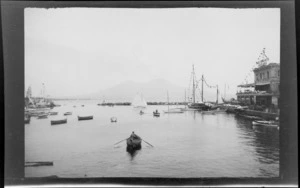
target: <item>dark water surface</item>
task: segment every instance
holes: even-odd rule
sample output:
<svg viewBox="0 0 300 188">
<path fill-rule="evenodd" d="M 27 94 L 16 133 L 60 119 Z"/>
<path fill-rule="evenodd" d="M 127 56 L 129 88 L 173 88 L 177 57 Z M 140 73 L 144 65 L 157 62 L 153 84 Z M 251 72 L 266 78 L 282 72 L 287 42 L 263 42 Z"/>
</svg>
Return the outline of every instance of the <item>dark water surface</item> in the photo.
<svg viewBox="0 0 300 188">
<path fill-rule="evenodd" d="M 168 106 L 147 106 L 144 115 L 140 115 L 138 110 L 130 106 L 117 106 L 113 107 L 97 106 L 97 101 L 56 101 L 63 105 L 52 110 L 59 112 L 59 116 L 68 111 L 74 112 L 68 119 L 67 124 L 51 126 L 49 120 L 58 116 L 51 116 L 47 119 L 37 119 L 32 116 L 30 124 L 25 124 L 25 161 L 53 161 L 55 166 L 25 167 L 25 177 L 37 177 L 55 175 L 62 177 L 195 177 L 277 177 L 279 173 L 279 132 L 277 128 L 253 127 L 250 121 L 232 114 L 221 113 L 216 115 L 202 114 L 191 110 L 181 114 L 163 114 L 161 110 L 166 110 Z M 132 155 L 126 152 L 126 141 L 114 146 L 115 143 L 130 136 L 133 131 L 155 147 L 151 147 L 143 141 L 141 150 Z M 77 115 L 94 115 L 94 120 L 82 121 L 77 121 Z M 161 117 L 153 117 L 152 112 L 157 108 L 161 113 Z M 119 119 L 117 123 L 110 123 L 111 116 L 115 116 Z M 86 105 L 81 108 L 81 104 Z M 76 109 L 72 105 L 77 105 Z"/>
</svg>

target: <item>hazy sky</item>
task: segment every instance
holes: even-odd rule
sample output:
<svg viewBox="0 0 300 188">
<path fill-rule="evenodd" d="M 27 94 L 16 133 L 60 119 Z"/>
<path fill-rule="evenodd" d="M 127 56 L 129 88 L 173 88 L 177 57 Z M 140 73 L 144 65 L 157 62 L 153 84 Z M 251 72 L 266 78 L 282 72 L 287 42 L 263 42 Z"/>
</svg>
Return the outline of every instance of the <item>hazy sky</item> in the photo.
<svg viewBox="0 0 300 188">
<path fill-rule="evenodd" d="M 203 74 L 207 81 L 213 85 L 218 84 L 222 92 L 225 84 L 229 84 L 229 92 L 236 93 L 236 86 L 242 83 L 249 73 L 248 81 L 253 83 L 253 75 L 251 70 L 263 48 L 266 48 L 266 53 L 271 62 L 280 63 L 280 9 L 235 9 L 201 8 L 151 9 L 85 8 L 59 8 L 53 9 L 25 8 L 25 89 L 31 84 L 33 95 L 39 95 L 43 82 L 46 86 L 46 93 L 55 97 L 77 95 L 91 93 L 111 87 L 124 81 L 146 82 L 158 78 L 163 78 L 179 86 L 188 87 L 193 63 L 198 79 Z"/>
</svg>

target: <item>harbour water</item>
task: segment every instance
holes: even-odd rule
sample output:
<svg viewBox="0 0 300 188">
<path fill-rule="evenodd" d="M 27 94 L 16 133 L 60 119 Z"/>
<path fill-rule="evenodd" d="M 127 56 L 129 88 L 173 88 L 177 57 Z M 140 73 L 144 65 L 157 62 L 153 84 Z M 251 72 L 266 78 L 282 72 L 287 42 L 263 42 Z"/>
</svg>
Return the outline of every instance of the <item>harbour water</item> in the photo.
<svg viewBox="0 0 300 188">
<path fill-rule="evenodd" d="M 54 161 L 54 166 L 25 167 L 25 177 L 39 177 L 55 175 L 59 177 L 169 177 L 279 177 L 279 132 L 278 128 L 258 127 L 253 127 L 250 121 L 233 114 L 222 113 L 216 114 L 202 114 L 196 111 L 188 111 L 178 114 L 164 114 L 162 110 L 167 110 L 167 106 L 149 106 L 144 110 L 145 114 L 140 115 L 138 110 L 130 106 L 98 106 L 99 101 L 72 101 L 54 101 L 62 106 L 53 108 L 52 111 L 57 111 L 59 117 L 69 110 L 74 113 L 67 117 L 67 124 L 51 126 L 49 121 L 57 116 L 50 116 L 46 119 L 39 119 L 32 117 L 30 123 L 25 125 L 25 161 Z M 129 137 L 132 131 L 154 146 L 153 148 L 143 141 L 142 148 L 133 156 L 126 152 L 126 141 L 113 145 L 117 142 Z M 94 115 L 94 120 L 78 121 L 77 115 Z M 161 117 L 153 117 L 152 112 L 157 109 L 161 112 Z M 113 123 L 109 122 L 112 116 L 116 116 L 119 122 Z"/>
</svg>

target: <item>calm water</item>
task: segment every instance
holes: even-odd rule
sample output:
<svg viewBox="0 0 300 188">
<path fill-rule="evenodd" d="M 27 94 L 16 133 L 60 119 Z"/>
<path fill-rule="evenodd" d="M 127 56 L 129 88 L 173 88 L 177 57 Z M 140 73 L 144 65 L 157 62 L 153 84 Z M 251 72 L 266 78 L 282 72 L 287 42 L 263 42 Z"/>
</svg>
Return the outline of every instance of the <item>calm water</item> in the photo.
<svg viewBox="0 0 300 188">
<path fill-rule="evenodd" d="M 51 126 L 49 120 L 58 116 L 51 116 L 47 119 L 37 119 L 32 116 L 30 124 L 25 124 L 25 161 L 53 161 L 55 166 L 25 167 L 25 177 L 37 177 L 55 175 L 62 177 L 277 177 L 279 173 L 279 131 L 275 128 L 252 127 L 251 122 L 235 115 L 226 113 L 213 115 L 190 111 L 180 114 L 161 114 L 159 118 L 153 117 L 152 113 L 156 108 L 160 111 L 166 110 L 168 106 L 148 106 L 144 115 L 140 115 L 138 111 L 129 106 L 119 106 L 111 107 L 97 106 L 98 101 L 56 101 L 63 106 L 54 108 L 53 111 L 58 111 L 60 118 L 64 112 L 72 111 L 74 115 L 68 116 L 68 124 Z M 133 131 L 155 147 L 152 148 L 143 141 L 142 148 L 133 156 L 126 152 L 126 141 L 114 146 L 116 142 L 128 137 Z M 82 121 L 77 121 L 77 115 L 94 115 L 94 120 Z M 117 123 L 110 123 L 111 116 L 115 116 L 119 119 Z M 81 108 L 81 104 L 86 105 Z M 76 109 L 72 105 L 77 105 Z"/>
</svg>

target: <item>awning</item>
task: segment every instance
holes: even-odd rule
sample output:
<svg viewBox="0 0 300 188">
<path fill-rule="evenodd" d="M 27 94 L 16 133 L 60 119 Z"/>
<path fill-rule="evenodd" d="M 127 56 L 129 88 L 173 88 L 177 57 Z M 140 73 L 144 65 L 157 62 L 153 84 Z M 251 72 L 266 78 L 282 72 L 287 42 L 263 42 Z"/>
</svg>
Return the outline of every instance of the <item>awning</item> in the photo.
<svg viewBox="0 0 300 188">
<path fill-rule="evenodd" d="M 256 85 L 253 83 L 249 84 L 245 84 L 241 85 L 238 85 L 238 87 L 246 88 L 253 87 Z"/>
<path fill-rule="evenodd" d="M 256 86 L 269 85 L 270 83 L 271 82 L 266 82 L 264 83 L 259 83 L 255 84 Z"/>
</svg>

